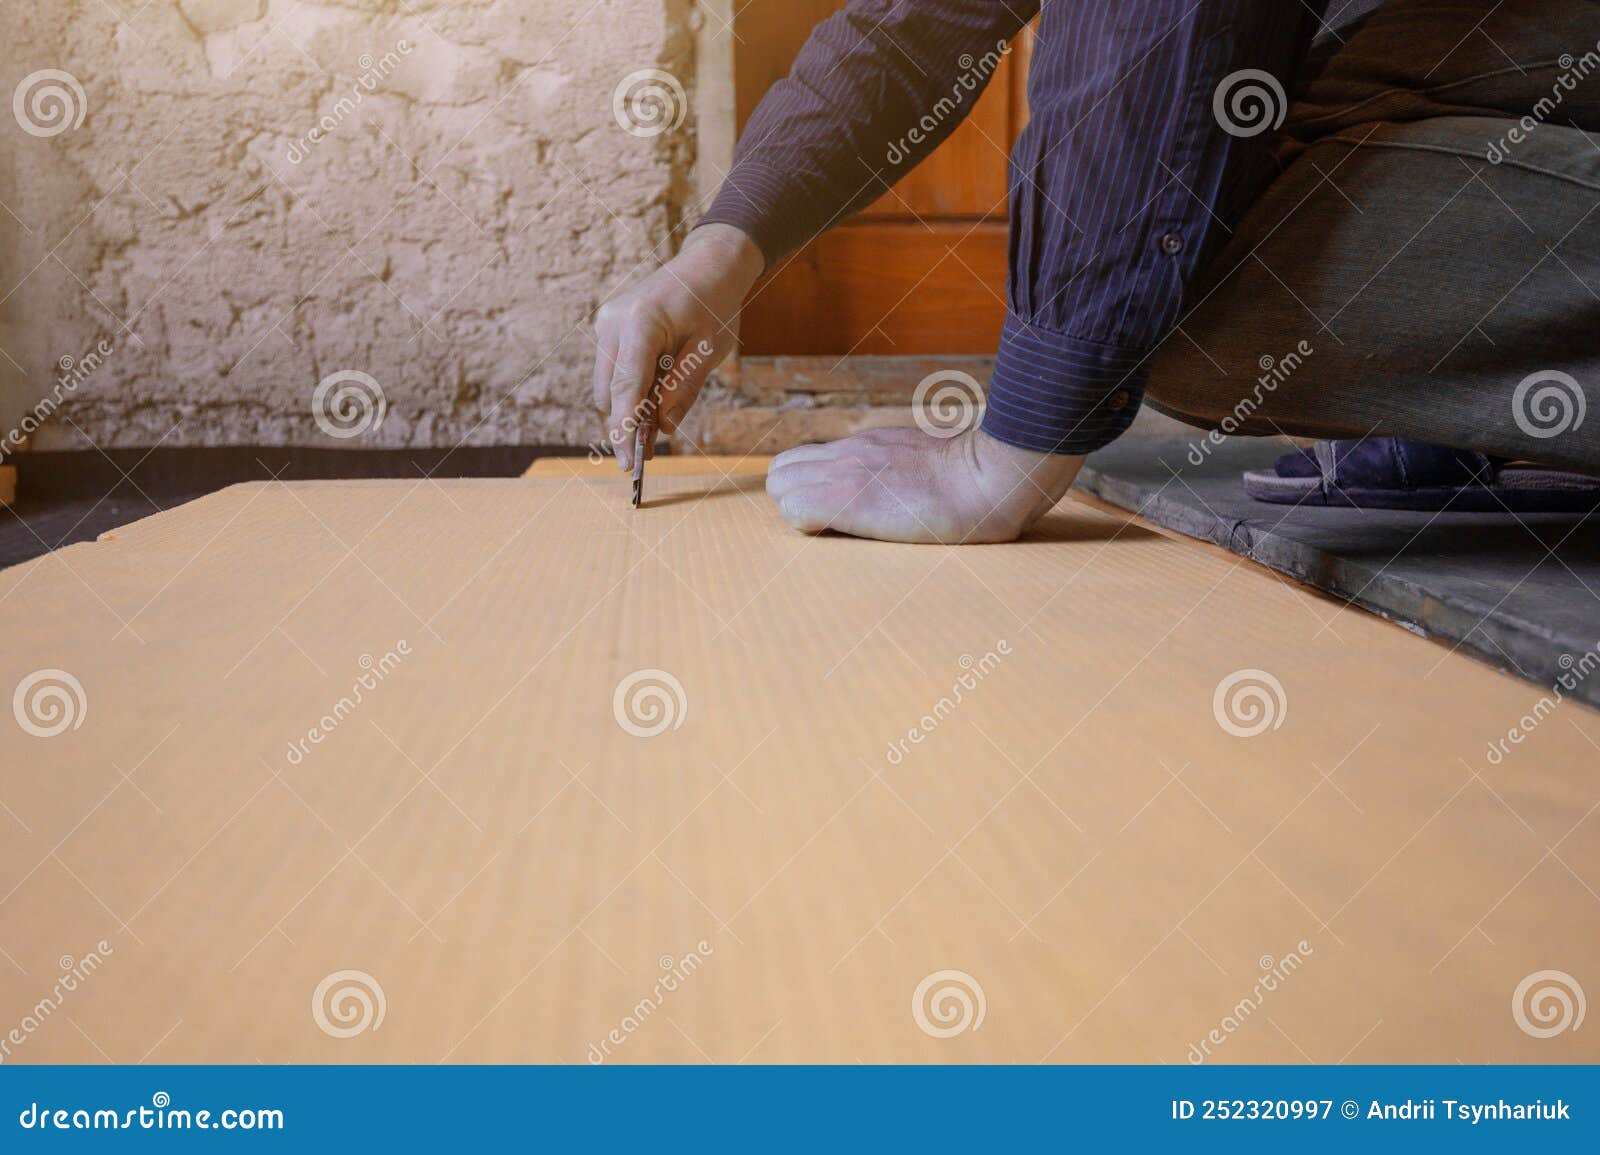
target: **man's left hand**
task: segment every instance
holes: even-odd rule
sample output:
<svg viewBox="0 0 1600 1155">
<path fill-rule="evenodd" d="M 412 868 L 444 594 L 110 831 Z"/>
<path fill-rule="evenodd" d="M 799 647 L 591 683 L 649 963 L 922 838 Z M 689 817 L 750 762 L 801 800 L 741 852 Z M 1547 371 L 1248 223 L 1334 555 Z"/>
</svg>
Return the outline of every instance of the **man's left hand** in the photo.
<svg viewBox="0 0 1600 1155">
<path fill-rule="evenodd" d="M 1083 457 L 1032 453 L 1003 443 L 974 428 L 946 438 L 909 428 L 874 430 L 827 444 L 801 446 L 779 455 L 770 466 L 767 488 L 788 524 L 809 533 L 831 530 L 855 536 L 896 542 L 957 544 L 1007 542 L 1019 537 L 1063 497 L 1082 465 Z"/>
</svg>

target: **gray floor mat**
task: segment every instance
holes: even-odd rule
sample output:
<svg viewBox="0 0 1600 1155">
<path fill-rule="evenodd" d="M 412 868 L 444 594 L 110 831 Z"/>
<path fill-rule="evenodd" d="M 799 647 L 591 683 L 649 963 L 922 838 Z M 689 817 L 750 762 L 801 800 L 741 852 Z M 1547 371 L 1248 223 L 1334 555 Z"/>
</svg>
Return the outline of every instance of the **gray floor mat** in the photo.
<svg viewBox="0 0 1600 1155">
<path fill-rule="evenodd" d="M 1470 514 L 1278 506 L 1253 501 L 1243 492 L 1243 471 L 1267 467 L 1286 447 L 1275 442 L 1234 438 L 1213 446 L 1198 432 L 1193 440 L 1125 439 L 1090 457 L 1078 487 L 1169 528 L 1214 543 L 1378 613 L 1546 688 L 1593 664 L 1582 659 L 1600 646 L 1600 514 Z M 1565 693 L 1600 708 L 1599 670 Z"/>
</svg>

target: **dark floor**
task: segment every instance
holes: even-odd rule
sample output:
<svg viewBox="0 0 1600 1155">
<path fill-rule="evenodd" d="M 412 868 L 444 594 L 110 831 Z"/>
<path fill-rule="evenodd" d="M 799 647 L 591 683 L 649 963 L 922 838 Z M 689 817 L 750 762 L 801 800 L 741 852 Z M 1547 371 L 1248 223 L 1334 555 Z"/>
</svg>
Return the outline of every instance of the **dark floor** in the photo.
<svg viewBox="0 0 1600 1155">
<path fill-rule="evenodd" d="M 1242 491 L 1242 472 L 1268 466 L 1286 447 L 1276 442 L 1240 439 L 1217 446 L 1197 467 L 1189 458 L 1196 441 L 1125 441 L 1093 455 L 1078 484 L 1097 496 L 1185 534 L 1214 543 L 1363 606 L 1547 688 L 1585 654 L 1600 647 L 1600 514 L 1521 514 L 1424 513 L 1281 506 L 1255 502 Z M 1600 676 L 1579 683 L 1572 695 L 1600 707 Z"/>
<path fill-rule="evenodd" d="M 439 450 L 356 451 L 287 448 L 223 447 L 219 448 L 59 452 L 19 454 L 11 460 L 19 466 L 18 501 L 6 512 L 0 512 L 0 568 L 26 561 L 71 543 L 92 540 L 112 529 L 239 482 L 262 480 L 308 480 L 337 478 L 488 477 L 519 476 L 537 456 L 570 455 L 583 450 L 534 447 L 498 447 Z"/>
</svg>

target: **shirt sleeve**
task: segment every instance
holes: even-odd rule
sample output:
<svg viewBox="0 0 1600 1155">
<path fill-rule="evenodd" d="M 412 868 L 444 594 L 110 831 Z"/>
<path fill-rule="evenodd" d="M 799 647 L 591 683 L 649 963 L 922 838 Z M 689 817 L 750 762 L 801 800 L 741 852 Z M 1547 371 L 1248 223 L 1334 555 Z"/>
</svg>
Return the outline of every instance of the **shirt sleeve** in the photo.
<svg viewBox="0 0 1600 1155">
<path fill-rule="evenodd" d="M 1269 176 L 1268 143 L 1286 115 L 1291 82 L 1326 8 L 1326 0 L 1059 0 L 1043 5 L 1029 80 L 1030 121 L 1011 154 L 1008 307 L 982 427 L 1000 441 L 1039 452 L 1085 454 L 1111 441 L 1132 423 L 1147 384 L 1150 355 L 1180 320 L 1185 288 Z M 755 240 L 770 264 L 875 199 L 944 141 L 976 100 L 1015 33 L 1041 9 L 1038 0 L 854 0 L 813 32 L 789 76 L 769 90 L 742 134 L 732 170 L 702 222 L 733 224 Z"/>
<path fill-rule="evenodd" d="M 769 265 L 880 197 L 945 140 L 971 110 L 1009 50 L 1011 38 L 1039 11 L 1039 0 L 855 0 L 814 29 L 787 76 L 767 91 L 742 132 L 732 168 L 701 224 L 724 223 L 738 228 L 757 242 Z"/>
<path fill-rule="evenodd" d="M 1085 454 L 1110 442 L 1132 423 L 1148 380 L 1150 355 L 1180 321 L 1186 288 L 1270 176 L 1269 142 L 1286 115 L 1292 79 L 1316 30 L 1325 4 L 1261 0 L 1133 0 L 1095 3 L 1066 0 L 1044 6 L 1029 87 L 1031 120 L 1013 151 L 1011 166 L 1011 275 L 1008 310 L 982 427 L 1000 441 L 1039 452 Z"/>
</svg>

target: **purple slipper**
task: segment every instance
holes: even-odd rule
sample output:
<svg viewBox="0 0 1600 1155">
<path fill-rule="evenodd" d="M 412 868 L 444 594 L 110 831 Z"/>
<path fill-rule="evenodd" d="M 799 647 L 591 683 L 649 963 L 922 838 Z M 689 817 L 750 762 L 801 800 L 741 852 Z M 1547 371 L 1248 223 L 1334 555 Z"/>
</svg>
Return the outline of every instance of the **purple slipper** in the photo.
<svg viewBox="0 0 1600 1155">
<path fill-rule="evenodd" d="M 1245 491 L 1256 500 L 1279 504 L 1438 511 L 1489 512 L 1591 511 L 1600 505 L 1600 478 L 1532 466 L 1514 466 L 1481 453 L 1391 437 L 1317 442 L 1309 449 L 1297 449 L 1280 457 L 1272 471 L 1249 471 L 1244 476 Z"/>
</svg>

